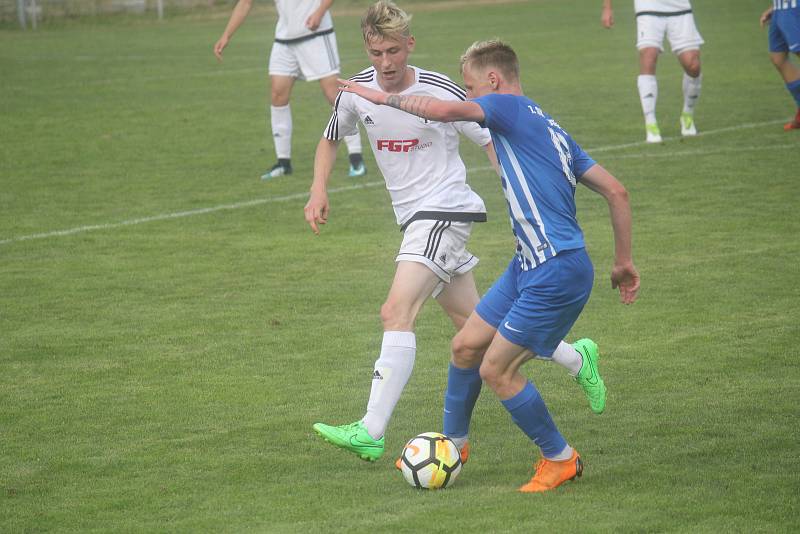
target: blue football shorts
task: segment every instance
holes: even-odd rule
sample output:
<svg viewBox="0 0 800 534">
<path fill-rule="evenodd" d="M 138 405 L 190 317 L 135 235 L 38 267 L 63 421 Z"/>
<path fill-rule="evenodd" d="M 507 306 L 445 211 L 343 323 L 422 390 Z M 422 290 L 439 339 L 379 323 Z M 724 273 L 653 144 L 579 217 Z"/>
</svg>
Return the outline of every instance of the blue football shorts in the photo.
<svg viewBox="0 0 800 534">
<path fill-rule="evenodd" d="M 800 16 L 797 10 L 782 12 L 774 11 L 769 30 L 769 48 L 770 52 L 785 52 L 800 53 Z"/>
<path fill-rule="evenodd" d="M 481 318 L 499 331 L 504 338 L 517 345 L 530 349 L 539 358 L 550 358 L 557 347 L 571 329 L 589 298 L 593 284 L 594 274 L 592 263 L 585 249 L 563 251 L 534 269 L 523 271 L 516 256 L 510 263 L 507 269 L 484 296 L 476 307 L 476 311 Z"/>
</svg>

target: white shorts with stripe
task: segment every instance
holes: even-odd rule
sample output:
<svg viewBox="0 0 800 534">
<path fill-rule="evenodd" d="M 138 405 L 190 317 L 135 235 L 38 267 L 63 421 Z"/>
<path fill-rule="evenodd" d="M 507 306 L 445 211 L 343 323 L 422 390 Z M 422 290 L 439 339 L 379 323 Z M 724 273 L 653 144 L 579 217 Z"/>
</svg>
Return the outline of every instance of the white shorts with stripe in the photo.
<svg viewBox="0 0 800 534">
<path fill-rule="evenodd" d="M 295 42 L 285 43 L 277 41 L 273 43 L 269 61 L 269 74 L 274 75 L 291 77 L 307 81 L 313 81 L 340 73 L 340 64 L 335 33 L 331 32 Z"/>
<path fill-rule="evenodd" d="M 465 249 L 471 232 L 473 222 L 462 222 L 431 220 L 415 220 L 406 227 L 403 240 L 398 254 L 395 261 L 411 261 L 424 264 L 441 279 L 431 296 L 436 297 L 444 288 L 444 283 L 450 283 L 452 277 L 469 272 L 480 260 Z"/>
<path fill-rule="evenodd" d="M 691 50 L 696 50 L 705 42 L 698 31 L 692 12 L 674 16 L 639 15 L 636 17 L 637 25 L 637 49 L 655 47 L 663 52 L 663 42 L 665 37 L 669 40 L 671 51 L 676 55 Z"/>
</svg>

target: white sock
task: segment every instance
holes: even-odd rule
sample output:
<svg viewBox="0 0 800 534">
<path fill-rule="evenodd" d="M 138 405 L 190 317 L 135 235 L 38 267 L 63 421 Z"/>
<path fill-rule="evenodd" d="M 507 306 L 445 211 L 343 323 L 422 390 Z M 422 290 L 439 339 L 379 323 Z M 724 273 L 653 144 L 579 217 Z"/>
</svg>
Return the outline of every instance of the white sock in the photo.
<svg viewBox="0 0 800 534">
<path fill-rule="evenodd" d="M 656 124 L 656 104 L 658 96 L 658 89 L 656 75 L 639 75 L 637 79 L 638 90 L 640 96 L 640 100 L 646 124 Z"/>
<path fill-rule="evenodd" d="M 375 439 L 379 439 L 384 433 L 393 411 L 412 372 L 416 353 L 415 332 L 388 331 L 384 333 L 380 356 L 374 366 L 372 386 L 366 414 L 362 420 L 369 434 Z"/>
<path fill-rule="evenodd" d="M 270 116 L 271 128 L 276 154 L 279 159 L 291 159 L 292 120 L 290 104 L 285 106 L 278 107 L 274 106 L 270 106 Z"/>
<path fill-rule="evenodd" d="M 345 141 L 347 148 L 349 154 L 362 153 L 362 146 L 361 142 L 360 129 L 359 132 L 350 136 L 345 137 Z"/>
<path fill-rule="evenodd" d="M 702 82 L 702 72 L 698 77 L 694 78 L 685 73 L 684 72 L 682 85 L 684 100 L 683 113 L 693 114 L 696 104 L 701 92 Z"/>
<path fill-rule="evenodd" d="M 466 434 L 465 436 L 457 437 L 452 437 L 448 436 L 454 443 L 460 451 L 468 440 L 468 436 Z"/>
<path fill-rule="evenodd" d="M 552 356 L 552 361 L 562 366 L 567 369 L 570 375 L 575 376 L 578 374 L 582 366 L 582 356 L 573 346 L 563 341 L 561 341 Z"/>
<path fill-rule="evenodd" d="M 547 457 L 548 460 L 557 461 L 565 461 L 570 459 L 574 450 L 571 446 L 567 445 L 558 455 L 551 457 Z"/>
</svg>

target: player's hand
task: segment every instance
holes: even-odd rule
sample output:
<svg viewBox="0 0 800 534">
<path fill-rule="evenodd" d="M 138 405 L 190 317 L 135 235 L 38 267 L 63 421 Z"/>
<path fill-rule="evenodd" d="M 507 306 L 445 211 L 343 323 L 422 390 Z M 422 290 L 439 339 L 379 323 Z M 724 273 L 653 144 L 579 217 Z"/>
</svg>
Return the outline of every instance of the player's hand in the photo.
<svg viewBox="0 0 800 534">
<path fill-rule="evenodd" d="M 342 79 L 337 79 L 341 91 L 352 93 L 357 95 L 377 105 L 385 104 L 387 95 L 386 93 L 369 88 L 353 81 Z"/>
<path fill-rule="evenodd" d="M 773 13 L 773 7 L 769 8 L 763 12 L 760 18 L 760 25 L 763 29 L 767 23 L 771 20 Z"/>
<path fill-rule="evenodd" d="M 315 12 L 306 19 L 305 25 L 308 29 L 312 31 L 316 31 L 319 26 L 320 26 L 322 17 L 324 13 L 322 14 Z"/>
<path fill-rule="evenodd" d="M 619 288 L 621 302 L 625 304 L 632 304 L 636 299 L 640 284 L 640 278 L 638 272 L 632 262 L 626 263 L 618 263 L 614 265 L 611 275 L 611 281 L 613 289 Z"/>
<path fill-rule="evenodd" d="M 613 11 L 610 9 L 603 9 L 601 19 L 602 24 L 606 29 L 610 29 L 614 24 Z"/>
<path fill-rule="evenodd" d="M 227 36 L 223 35 L 214 45 L 213 51 L 217 59 L 221 62 L 223 58 L 222 53 L 224 49 L 229 43 L 229 39 Z"/>
<path fill-rule="evenodd" d="M 308 223 L 315 234 L 319 235 L 320 231 L 318 225 L 322 224 L 326 224 L 329 210 L 328 198 L 327 193 L 312 192 L 304 210 L 305 219 Z"/>
</svg>

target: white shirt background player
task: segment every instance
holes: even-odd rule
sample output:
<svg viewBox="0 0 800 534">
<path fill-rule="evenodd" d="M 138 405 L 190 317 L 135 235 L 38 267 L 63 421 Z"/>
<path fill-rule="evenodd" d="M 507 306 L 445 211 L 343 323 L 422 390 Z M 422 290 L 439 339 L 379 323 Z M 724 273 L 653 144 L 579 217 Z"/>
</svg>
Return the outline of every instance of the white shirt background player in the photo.
<svg viewBox="0 0 800 534">
<path fill-rule="evenodd" d="M 485 218 L 484 201 L 466 185 L 466 169 L 458 154 L 458 132 L 485 148 L 494 168 L 498 168 L 489 132 L 474 124 L 433 123 L 385 106 L 378 107 L 351 94 L 341 93 L 337 98 L 332 115 L 317 148 L 311 194 L 305 209 L 305 217 L 314 232 L 319 233 L 319 225 L 327 222 L 329 211 L 327 181 L 335 159 L 338 140 L 354 131 L 359 121 L 366 132 L 390 194 L 398 223 L 404 229 L 403 240 L 397 258 L 395 277 L 381 311 L 384 334 L 380 354 L 374 366 L 369 400 L 364 418 L 349 425 L 335 426 L 318 423 L 313 426 L 325 439 L 368 460 L 375 460 L 383 454 L 385 429 L 413 368 L 416 351 L 414 328 L 416 316 L 427 299 L 433 295 L 457 328 L 461 328 L 479 300 L 471 269 L 478 261 L 465 248 L 472 224 Z M 408 65 L 407 60 L 416 43 L 408 30 L 408 16 L 397 7 L 380 3 L 371 6 L 362 24 L 367 51 L 373 66 L 351 79 L 397 94 L 423 94 L 445 99 L 465 99 L 465 92 L 445 76 Z M 375 26 L 392 28 L 390 33 Z"/>
<path fill-rule="evenodd" d="M 278 161 L 260 177 L 264 180 L 292 174 L 291 157 L 291 144 L 293 127 L 290 100 L 293 85 L 297 79 L 309 81 L 318 80 L 325 96 L 332 105 L 338 91 L 337 76 L 340 71 L 340 63 L 332 19 L 329 10 L 334 0 L 275 0 L 278 17 L 275 32 L 275 38 L 270 55 L 269 66 L 271 101 L 269 120 L 276 154 Z M 238 0 L 222 35 L 214 46 L 214 54 L 221 62 L 223 51 L 238 28 L 244 21 L 251 8 L 253 0 Z M 345 140 L 350 154 L 350 176 L 360 176 L 367 172 L 363 162 L 360 135 L 356 132 Z"/>
<path fill-rule="evenodd" d="M 646 141 L 650 143 L 661 143 L 662 139 L 656 116 L 656 107 L 658 95 L 658 86 L 656 76 L 656 67 L 658 56 L 663 50 L 663 43 L 665 36 L 669 41 L 671 50 L 676 56 L 684 71 L 682 83 L 684 103 L 680 117 L 681 135 L 692 136 L 697 134 L 694 118 L 694 110 L 701 91 L 702 79 L 699 47 L 704 42 L 696 26 L 691 5 L 689 0 L 635 0 L 634 5 L 637 24 L 637 47 L 639 51 L 640 72 L 637 81 L 641 104 L 645 120 Z M 612 0 L 604 0 L 601 20 L 604 27 L 611 28 L 614 23 Z"/>
</svg>

